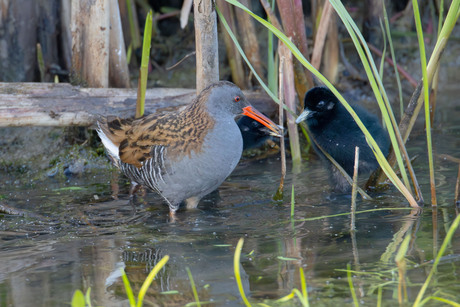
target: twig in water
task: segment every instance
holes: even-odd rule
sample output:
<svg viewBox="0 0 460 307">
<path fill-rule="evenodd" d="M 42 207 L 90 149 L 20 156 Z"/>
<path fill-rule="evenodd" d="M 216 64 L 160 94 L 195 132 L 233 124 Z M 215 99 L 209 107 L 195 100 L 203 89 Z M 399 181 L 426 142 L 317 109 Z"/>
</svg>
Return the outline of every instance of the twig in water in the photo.
<svg viewBox="0 0 460 307">
<path fill-rule="evenodd" d="M 173 65 L 164 69 L 168 70 L 167 71 L 171 70 L 175 68 L 188 58 L 191 56 L 195 55 L 196 53 L 196 51 L 194 51 L 184 56 L 183 58 Z"/>
<path fill-rule="evenodd" d="M 351 209 L 351 223 L 350 227 L 351 231 L 355 231 L 355 217 L 356 207 L 357 185 L 358 176 L 359 162 L 359 147 L 357 146 L 356 145 L 355 150 L 354 172 L 353 175 L 352 194 Z"/>
<path fill-rule="evenodd" d="M 457 206 L 460 206 L 459 194 L 460 192 L 460 165 L 459 163 L 459 167 L 458 174 L 456 184 L 455 192 L 455 196 L 454 201 Z"/>
</svg>

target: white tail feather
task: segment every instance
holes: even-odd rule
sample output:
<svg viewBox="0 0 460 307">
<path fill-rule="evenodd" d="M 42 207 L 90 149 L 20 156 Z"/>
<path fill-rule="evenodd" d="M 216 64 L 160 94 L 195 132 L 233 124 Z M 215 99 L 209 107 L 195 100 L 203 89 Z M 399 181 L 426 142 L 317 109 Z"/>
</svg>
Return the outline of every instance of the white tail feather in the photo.
<svg viewBox="0 0 460 307">
<path fill-rule="evenodd" d="M 117 146 L 107 137 L 103 131 L 100 126 L 100 124 L 98 121 L 98 128 L 96 129 L 99 136 L 101 140 L 109 155 L 116 161 L 120 160 L 118 146 Z"/>
</svg>

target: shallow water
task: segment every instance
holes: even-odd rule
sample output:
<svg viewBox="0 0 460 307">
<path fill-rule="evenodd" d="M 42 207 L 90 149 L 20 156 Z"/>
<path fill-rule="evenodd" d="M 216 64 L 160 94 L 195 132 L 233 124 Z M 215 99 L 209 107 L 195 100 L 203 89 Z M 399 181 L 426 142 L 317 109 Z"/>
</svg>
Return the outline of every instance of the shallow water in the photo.
<svg viewBox="0 0 460 307">
<path fill-rule="evenodd" d="M 150 270 L 164 255 L 170 255 L 170 260 L 154 281 L 145 298 L 145 305 L 181 306 L 194 300 L 186 270 L 190 268 L 201 301 L 211 301 L 217 306 L 243 306 L 234 277 L 233 256 L 238 239 L 244 238 L 241 265 L 243 287 L 252 302 L 265 302 L 270 305 L 280 305 L 272 301 L 288 294 L 295 288 L 300 289 L 299 266 L 305 272 L 310 302 L 315 306 L 330 306 L 337 303 L 353 304 L 345 271 L 348 264 L 354 272 L 352 280 L 361 305 L 376 305 L 377 286 L 383 285 L 384 306 L 396 306 L 398 274 L 394 260 L 397 248 L 407 232 L 412 235 L 408 253 L 407 286 L 409 301 L 414 300 L 431 267 L 430 263 L 440 246 L 448 228 L 458 212 L 453 203 L 458 165 L 438 157 L 443 153 L 459 158 L 460 109 L 455 102 L 439 108 L 433 133 L 439 209 L 434 210 L 428 204 L 420 216 L 411 215 L 407 201 L 393 188 L 375 196 L 372 201 L 358 200 L 358 212 L 379 208 L 386 210 L 359 213 L 356 217 L 356 233 L 350 232 L 350 197 L 331 194 L 326 172 L 320 160 L 311 154 L 297 175 L 287 172 L 284 201 L 276 202 L 271 199 L 278 186 L 280 170 L 278 154 L 260 160 L 243 159 L 237 168 L 221 187 L 202 201 L 198 209 L 179 212 L 175 223 L 168 220 L 168 209 L 156 195 L 150 193 L 131 204 L 127 196 L 128 187 L 124 178 L 117 178 L 115 171 L 103 170 L 96 174 L 62 180 L 29 178 L 0 172 L 0 203 L 24 210 L 25 216 L 3 214 L 0 223 L 0 306 L 63 306 L 69 303 L 75 290 L 91 288 L 93 306 L 129 306 L 118 269 L 124 268 L 136 294 Z M 442 291 L 436 295 L 460 302 L 460 255 L 459 230 L 457 230 L 428 292 Z M 419 155 L 414 165 L 425 199 L 429 203 L 428 167 L 423 124 L 419 124 L 407 147 L 411 155 Z M 295 214 L 291 221 L 290 190 L 293 184 L 295 189 Z M 119 183 L 120 191 L 118 200 L 111 198 L 112 183 Z M 445 89 L 445 100 L 460 93 L 455 89 Z M 295 298 L 286 304 L 301 305 Z"/>
</svg>

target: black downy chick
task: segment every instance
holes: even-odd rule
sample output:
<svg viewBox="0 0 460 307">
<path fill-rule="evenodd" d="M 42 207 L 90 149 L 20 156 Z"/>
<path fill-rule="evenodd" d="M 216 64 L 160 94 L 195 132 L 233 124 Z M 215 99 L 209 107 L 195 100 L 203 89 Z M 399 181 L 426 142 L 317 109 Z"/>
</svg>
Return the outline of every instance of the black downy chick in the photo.
<svg viewBox="0 0 460 307">
<path fill-rule="evenodd" d="M 242 116 L 237 122 L 237 124 L 240 129 L 242 135 L 243 141 L 243 150 L 251 149 L 259 147 L 263 145 L 268 139 L 272 138 L 273 134 L 269 131 L 271 130 L 264 128 L 266 127 L 255 120 L 247 116 Z"/>
<path fill-rule="evenodd" d="M 368 145 L 363 133 L 350 114 L 329 89 L 324 87 L 315 87 L 307 92 L 304 99 L 305 109 L 303 113 L 297 118 L 296 123 L 305 121 L 313 137 L 320 146 L 335 159 L 350 176 L 353 176 L 354 161 L 355 155 L 355 146 L 360 147 L 359 160 L 359 173 L 369 173 L 380 167 L 371 149 Z M 388 135 L 384 130 L 380 124 L 378 118 L 360 106 L 352 106 L 355 112 L 373 137 L 385 156 L 388 155 L 390 142 Z M 322 153 L 316 145 L 313 146 L 315 150 L 326 162 L 331 169 L 331 179 L 334 185 L 334 190 L 341 192 L 349 192 L 351 187 L 344 177 L 337 169 Z"/>
</svg>

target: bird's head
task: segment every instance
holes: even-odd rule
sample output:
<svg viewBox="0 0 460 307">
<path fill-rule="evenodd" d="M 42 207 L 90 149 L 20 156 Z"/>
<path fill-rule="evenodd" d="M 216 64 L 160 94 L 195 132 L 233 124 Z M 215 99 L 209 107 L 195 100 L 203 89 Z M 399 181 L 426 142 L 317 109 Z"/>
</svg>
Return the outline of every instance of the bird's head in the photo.
<svg viewBox="0 0 460 307">
<path fill-rule="evenodd" d="M 257 121 L 269 129 L 272 133 L 274 135 L 280 136 L 282 132 L 282 128 L 277 125 L 267 117 L 252 106 L 243 93 L 234 83 L 223 81 L 213 84 L 208 87 L 200 94 L 199 99 L 206 97 L 208 111 L 212 113 L 217 120 L 220 117 L 231 115 L 234 118 L 241 115 L 247 116 Z"/>
<path fill-rule="evenodd" d="M 297 124 L 303 121 L 307 122 L 309 126 L 314 126 L 322 123 L 322 122 L 330 120 L 330 118 L 334 116 L 336 106 L 339 102 L 335 95 L 327 88 L 323 87 L 315 87 L 308 91 L 305 96 L 304 100 L 305 110 L 300 114 L 296 120 Z"/>
</svg>

